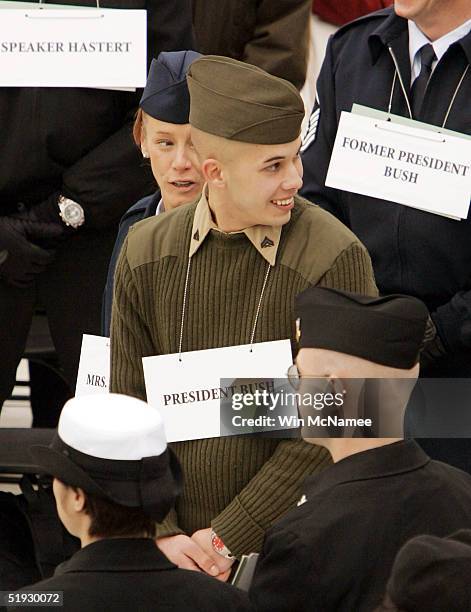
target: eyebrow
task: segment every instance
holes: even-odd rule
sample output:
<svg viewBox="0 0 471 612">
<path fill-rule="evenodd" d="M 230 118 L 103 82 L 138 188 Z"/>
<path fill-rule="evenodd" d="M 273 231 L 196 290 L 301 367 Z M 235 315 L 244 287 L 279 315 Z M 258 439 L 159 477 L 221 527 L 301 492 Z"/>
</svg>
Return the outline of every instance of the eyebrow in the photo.
<svg viewBox="0 0 471 612">
<path fill-rule="evenodd" d="M 265 164 L 276 161 L 283 160 L 287 157 L 285 156 L 275 156 L 264 161 L 263 163 Z M 299 154 L 301 150 L 302 146 L 301 144 L 296 154 L 296 156 L 299 155 Z"/>
<path fill-rule="evenodd" d="M 271 162 L 285 159 L 285 156 L 277 156 L 270 158 L 264 161 L 263 163 L 265 164 Z"/>
<path fill-rule="evenodd" d="M 154 132 L 153 136 L 172 136 L 172 134 L 168 132 L 157 130 L 159 131 Z"/>
</svg>

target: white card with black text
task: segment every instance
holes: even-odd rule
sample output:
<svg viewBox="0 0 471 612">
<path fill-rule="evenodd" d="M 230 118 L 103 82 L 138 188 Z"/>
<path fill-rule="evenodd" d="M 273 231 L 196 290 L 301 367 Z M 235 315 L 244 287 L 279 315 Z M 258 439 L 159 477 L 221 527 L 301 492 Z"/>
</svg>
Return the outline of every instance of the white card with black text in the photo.
<svg viewBox="0 0 471 612">
<path fill-rule="evenodd" d="M 20 8 L 22 3 L 17 3 L 18 8 L 0 9 L 0 87 L 61 87 L 122 88 L 129 89 L 143 87 L 146 81 L 147 63 L 146 37 L 147 27 L 145 10 L 128 10 L 75 7 L 64 9 L 51 8 L 46 4 L 38 5 L 34 8 Z"/>
<path fill-rule="evenodd" d="M 106 337 L 84 334 L 82 339 L 82 343 L 76 388 L 76 396 L 105 393 L 109 392 L 110 366 L 110 339 Z"/>
<path fill-rule="evenodd" d="M 444 133 L 439 133 L 372 117 L 342 112 L 326 179 L 326 186 L 391 201 L 455 219 L 467 218 L 471 194 L 471 141 Z"/>
<path fill-rule="evenodd" d="M 159 410 L 163 416 L 167 438 L 169 442 L 221 436 L 220 410 L 222 398 L 233 391 L 233 387 L 221 388 L 221 380 L 256 379 L 275 379 L 286 378 L 287 370 L 292 363 L 291 342 L 287 339 L 277 341 L 257 343 L 253 345 L 243 345 L 188 352 L 181 355 L 175 354 L 145 357 L 143 361 L 147 398 L 148 402 Z"/>
</svg>

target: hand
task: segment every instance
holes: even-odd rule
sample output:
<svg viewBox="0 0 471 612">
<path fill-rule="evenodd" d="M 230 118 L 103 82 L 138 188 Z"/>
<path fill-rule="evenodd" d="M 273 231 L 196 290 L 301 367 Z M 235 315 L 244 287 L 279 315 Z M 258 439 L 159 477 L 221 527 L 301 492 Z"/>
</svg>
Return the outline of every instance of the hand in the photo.
<svg viewBox="0 0 471 612">
<path fill-rule="evenodd" d="M 25 209 L 10 216 L 10 218 L 14 219 L 22 223 L 26 236 L 29 240 L 50 243 L 58 240 L 73 232 L 72 228 L 68 228 L 59 215 L 58 199 L 59 195 L 55 193 L 42 202 L 28 209 Z"/>
<path fill-rule="evenodd" d="M 23 222 L 11 217 L 0 217 L 0 277 L 10 284 L 20 288 L 25 288 L 32 284 L 36 275 L 44 271 L 47 266 L 53 259 L 53 252 L 45 250 L 29 242 L 26 236 L 26 230 Z"/>
<path fill-rule="evenodd" d="M 203 571 L 213 577 L 218 577 L 219 573 L 219 569 L 210 555 L 207 555 L 196 542 L 186 535 L 181 534 L 173 536 L 163 537 L 156 540 L 157 547 L 166 555 L 166 557 L 180 568 L 185 569 L 199 571 Z"/>
<path fill-rule="evenodd" d="M 212 545 L 211 537 L 212 529 L 210 528 L 197 530 L 192 536 L 191 539 L 211 558 L 218 568 L 219 572 L 217 576 L 216 576 L 218 580 L 225 581 L 228 579 L 230 573 L 230 569 L 236 559 L 229 559 L 221 555 L 215 551 Z"/>
</svg>

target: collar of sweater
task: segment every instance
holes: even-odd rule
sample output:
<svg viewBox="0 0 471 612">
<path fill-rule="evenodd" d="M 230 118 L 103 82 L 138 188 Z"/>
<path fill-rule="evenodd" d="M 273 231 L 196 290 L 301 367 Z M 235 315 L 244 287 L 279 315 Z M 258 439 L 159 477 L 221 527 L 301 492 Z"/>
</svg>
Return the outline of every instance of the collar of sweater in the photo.
<svg viewBox="0 0 471 612">
<path fill-rule="evenodd" d="M 270 265 L 274 266 L 280 240 L 282 227 L 276 227 L 260 225 L 256 225 L 236 232 L 230 232 L 230 234 L 244 233 L 255 248 Z M 205 192 L 205 188 L 196 208 L 193 223 L 189 251 L 189 257 L 191 258 L 202 244 L 211 230 L 221 231 L 214 222 Z"/>
</svg>

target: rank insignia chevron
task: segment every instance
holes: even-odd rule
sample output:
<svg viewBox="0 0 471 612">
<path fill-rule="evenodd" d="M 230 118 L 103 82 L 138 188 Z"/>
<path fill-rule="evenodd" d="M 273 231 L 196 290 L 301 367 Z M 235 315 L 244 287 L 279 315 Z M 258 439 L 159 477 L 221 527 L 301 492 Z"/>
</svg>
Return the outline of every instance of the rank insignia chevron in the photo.
<svg viewBox="0 0 471 612">
<path fill-rule="evenodd" d="M 266 235 L 265 237 L 261 243 L 261 248 L 265 248 L 274 246 L 274 242 L 269 238 Z"/>
</svg>

